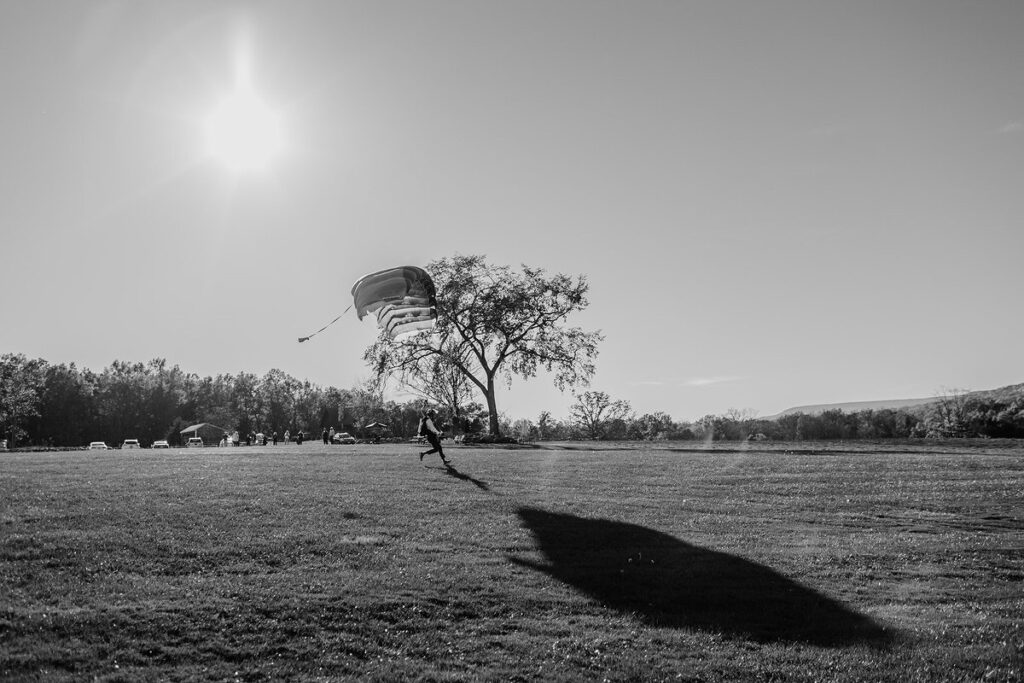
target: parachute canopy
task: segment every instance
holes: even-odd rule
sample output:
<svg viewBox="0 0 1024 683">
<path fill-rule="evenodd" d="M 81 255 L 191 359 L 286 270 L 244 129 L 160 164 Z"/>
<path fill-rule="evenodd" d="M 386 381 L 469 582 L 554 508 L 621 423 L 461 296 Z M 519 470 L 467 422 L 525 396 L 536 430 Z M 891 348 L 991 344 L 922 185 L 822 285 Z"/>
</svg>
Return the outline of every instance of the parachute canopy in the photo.
<svg viewBox="0 0 1024 683">
<path fill-rule="evenodd" d="M 436 307 L 435 286 L 428 273 L 421 268 L 414 266 L 403 266 L 366 275 L 354 284 L 351 291 L 358 316 L 360 320 L 368 313 L 376 313 L 379 327 L 386 330 L 389 336 L 393 339 L 401 335 L 432 328 L 435 324 L 437 316 Z"/>
</svg>

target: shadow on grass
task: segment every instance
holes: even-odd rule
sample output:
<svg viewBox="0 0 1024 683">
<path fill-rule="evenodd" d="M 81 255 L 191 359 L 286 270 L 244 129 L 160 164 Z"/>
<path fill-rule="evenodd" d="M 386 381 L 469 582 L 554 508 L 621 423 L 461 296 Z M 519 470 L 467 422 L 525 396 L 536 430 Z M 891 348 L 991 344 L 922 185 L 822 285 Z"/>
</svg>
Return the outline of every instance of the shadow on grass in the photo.
<svg viewBox="0 0 1024 683">
<path fill-rule="evenodd" d="M 452 465 L 449 463 L 442 468 L 427 466 L 428 469 L 442 469 L 448 475 L 457 479 L 470 482 L 479 488 L 486 491 L 490 491 L 490 486 L 485 482 L 463 473 L 458 470 Z"/>
<path fill-rule="evenodd" d="M 532 532 L 548 564 L 536 563 L 513 558 L 515 563 L 539 570 L 578 589 L 611 608 L 630 613 L 651 624 L 680 628 L 692 628 L 747 638 L 760 642 L 792 641 L 816 645 L 839 646 L 861 643 L 885 646 L 891 637 L 882 626 L 836 601 L 798 583 L 765 566 L 739 557 L 689 544 L 663 533 L 633 524 L 554 513 L 529 507 L 518 510 L 520 518 Z"/>
</svg>

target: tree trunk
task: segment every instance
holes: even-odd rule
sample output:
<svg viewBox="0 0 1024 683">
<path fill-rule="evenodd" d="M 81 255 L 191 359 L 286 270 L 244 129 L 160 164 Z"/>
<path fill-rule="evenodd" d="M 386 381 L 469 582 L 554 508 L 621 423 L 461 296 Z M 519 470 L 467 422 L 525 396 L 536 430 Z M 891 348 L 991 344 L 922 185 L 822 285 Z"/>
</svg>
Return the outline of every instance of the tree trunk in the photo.
<svg viewBox="0 0 1024 683">
<path fill-rule="evenodd" d="M 496 405 L 495 386 L 493 376 L 488 376 L 487 381 L 487 390 L 486 394 L 489 418 L 489 433 L 495 437 L 500 436 L 500 429 Z"/>
</svg>

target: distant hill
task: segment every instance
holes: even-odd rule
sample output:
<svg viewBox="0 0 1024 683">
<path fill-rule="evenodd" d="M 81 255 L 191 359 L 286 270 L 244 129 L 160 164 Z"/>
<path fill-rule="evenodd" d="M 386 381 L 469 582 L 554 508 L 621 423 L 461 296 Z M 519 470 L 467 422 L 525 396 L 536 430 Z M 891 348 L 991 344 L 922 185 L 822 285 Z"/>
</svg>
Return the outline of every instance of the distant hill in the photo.
<svg viewBox="0 0 1024 683">
<path fill-rule="evenodd" d="M 789 408 L 779 413 L 762 419 L 773 420 L 787 415 L 800 413 L 812 415 L 818 415 L 829 410 L 840 410 L 846 413 L 874 410 L 889 409 L 893 410 L 918 408 L 939 400 L 939 395 L 927 398 L 868 401 L 800 406 Z M 968 392 L 970 397 L 988 401 L 999 400 L 1009 401 L 1024 396 L 1024 383 L 1002 387 L 997 389 Z"/>
<path fill-rule="evenodd" d="M 970 396 L 987 401 L 1011 401 L 1017 398 L 1024 397 L 1024 383 L 1019 384 L 1010 385 L 995 389 L 970 392 Z"/>
<path fill-rule="evenodd" d="M 777 414 L 762 419 L 776 419 L 787 415 L 801 413 L 811 415 L 817 415 L 829 410 L 840 410 L 846 413 L 857 412 L 869 410 L 895 409 L 906 409 L 924 405 L 936 401 L 936 397 L 928 398 L 873 401 L 865 401 L 829 404 L 808 405 L 789 408 Z"/>
</svg>

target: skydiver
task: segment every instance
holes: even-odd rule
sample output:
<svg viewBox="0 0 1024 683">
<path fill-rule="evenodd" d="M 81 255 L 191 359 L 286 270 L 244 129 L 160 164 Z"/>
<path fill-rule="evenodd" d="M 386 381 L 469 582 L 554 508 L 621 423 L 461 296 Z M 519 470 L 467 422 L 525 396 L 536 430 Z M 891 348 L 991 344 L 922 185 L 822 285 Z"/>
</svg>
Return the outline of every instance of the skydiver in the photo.
<svg viewBox="0 0 1024 683">
<path fill-rule="evenodd" d="M 422 462 L 425 455 L 437 452 L 446 466 L 449 462 L 443 451 L 440 441 L 443 432 L 436 427 L 432 419 L 436 417 L 436 411 L 430 408 L 421 419 L 418 431 L 420 435 L 425 436 L 432 447 L 430 450 L 419 453 L 419 457 Z"/>
</svg>

